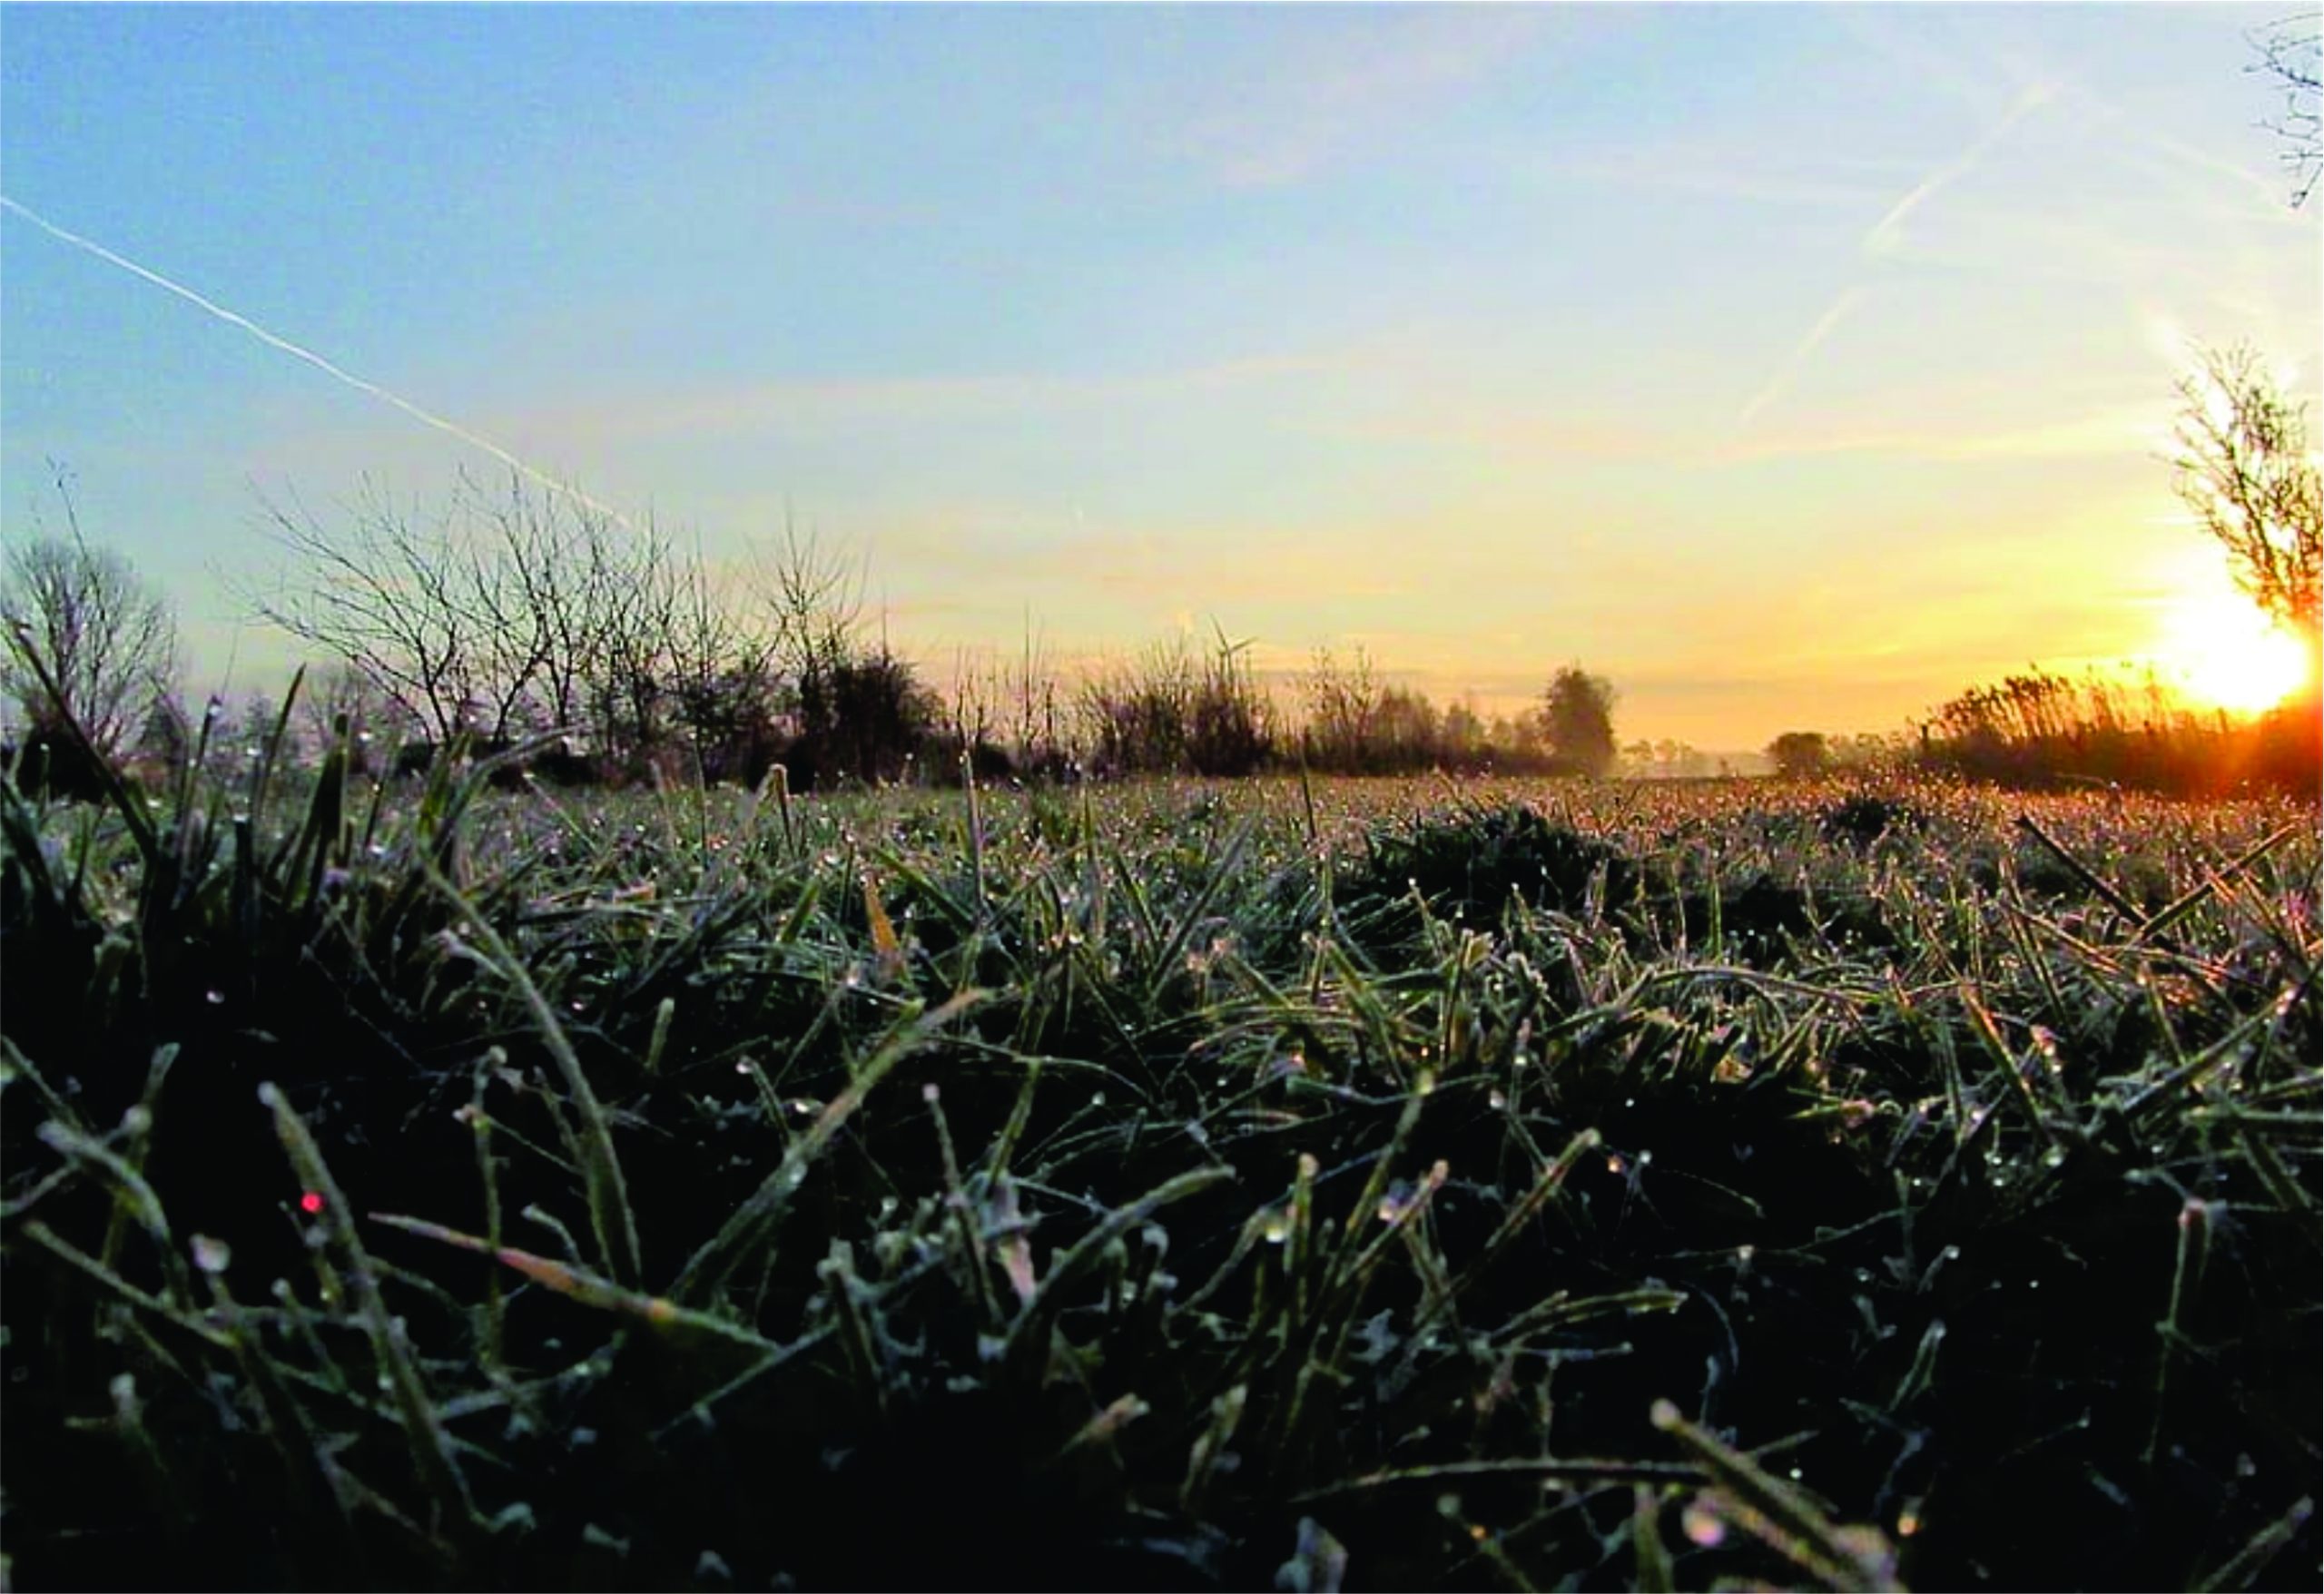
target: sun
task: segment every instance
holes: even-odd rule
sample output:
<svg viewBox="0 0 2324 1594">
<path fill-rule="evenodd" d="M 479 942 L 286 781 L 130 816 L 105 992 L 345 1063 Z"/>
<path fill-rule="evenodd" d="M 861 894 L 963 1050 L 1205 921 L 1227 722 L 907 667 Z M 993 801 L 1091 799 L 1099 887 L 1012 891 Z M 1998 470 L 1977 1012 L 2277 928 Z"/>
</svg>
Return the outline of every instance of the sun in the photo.
<svg viewBox="0 0 2324 1594">
<path fill-rule="evenodd" d="M 2164 607 L 2159 653 L 2163 671 L 2191 698 L 2203 705 L 2240 713 L 2258 713 L 2278 705 L 2309 683 L 2309 652 L 2299 640 L 2279 626 L 2245 595 L 2224 582 L 2181 592 Z"/>
</svg>

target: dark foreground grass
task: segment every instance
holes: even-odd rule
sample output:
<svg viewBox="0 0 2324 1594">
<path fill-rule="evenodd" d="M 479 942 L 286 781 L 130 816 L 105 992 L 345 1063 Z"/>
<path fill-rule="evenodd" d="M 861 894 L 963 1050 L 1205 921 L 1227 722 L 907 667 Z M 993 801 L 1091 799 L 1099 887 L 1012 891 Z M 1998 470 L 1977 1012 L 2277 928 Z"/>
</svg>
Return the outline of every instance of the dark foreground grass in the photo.
<svg viewBox="0 0 2324 1594">
<path fill-rule="evenodd" d="M 258 762 L 245 788 L 45 811 L 0 789 L 5 1551 L 18 1587 L 1690 1588 L 1738 1579 L 1841 1587 L 2314 1587 L 2319 1432 L 2318 838 L 2313 807 L 2004 799 L 1952 789 L 1150 786 L 1055 794 L 499 797 L 448 777 L 400 799 Z"/>
</svg>

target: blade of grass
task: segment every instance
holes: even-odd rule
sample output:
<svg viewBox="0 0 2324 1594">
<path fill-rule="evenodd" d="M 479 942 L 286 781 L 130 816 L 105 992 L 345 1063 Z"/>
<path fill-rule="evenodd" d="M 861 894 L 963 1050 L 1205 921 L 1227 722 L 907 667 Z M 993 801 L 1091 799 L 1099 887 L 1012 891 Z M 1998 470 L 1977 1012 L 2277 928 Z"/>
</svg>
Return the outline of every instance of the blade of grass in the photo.
<svg viewBox="0 0 2324 1594">
<path fill-rule="evenodd" d="M 643 1267 L 635 1218 L 608 1120 L 561 1023 L 518 958 L 468 900 L 433 863 L 423 860 L 420 866 L 429 883 L 463 918 L 462 931 L 477 942 L 485 964 L 504 978 L 517 993 L 557 1068 L 583 1125 L 584 1181 L 598 1254 L 614 1279 L 632 1287 L 641 1279 Z"/>
<path fill-rule="evenodd" d="M 380 1372 L 392 1392 L 421 1483 L 444 1514 L 441 1521 L 457 1536 L 476 1523 L 473 1498 L 428 1394 L 402 1325 L 388 1313 L 369 1257 L 356 1230 L 351 1209 L 306 1127 L 271 1081 L 261 1085 L 259 1097 L 273 1117 L 277 1134 L 307 1195 L 320 1203 L 314 1211 L 326 1235 L 344 1256 L 355 1302 Z"/>
<path fill-rule="evenodd" d="M 723 1283 L 779 1219 L 812 1162 L 855 1112 L 872 1089 L 902 1059 L 928 1043 L 954 1021 L 987 1000 L 987 993 L 973 989 L 961 992 L 933 1011 L 923 1011 L 921 1003 L 911 1002 L 867 1060 L 854 1068 L 850 1084 L 827 1104 L 814 1124 L 790 1146 L 777 1168 L 687 1262 L 667 1294 L 680 1305 L 695 1301 Z"/>
<path fill-rule="evenodd" d="M 2303 1496 L 2284 1515 L 2255 1534 L 2234 1556 L 2210 1573 L 2195 1580 L 2191 1586 L 2196 1591 L 2237 1590 L 2248 1589 L 2283 1550 L 2315 1512 L 2315 1500 Z"/>
<path fill-rule="evenodd" d="M 1650 1411 L 1652 1426 L 1676 1439 L 1723 1492 L 1746 1510 L 1736 1514 L 1738 1522 L 1833 1589 L 1902 1589 L 1895 1576 L 1893 1552 L 1857 1533 L 1843 1533 L 1802 1491 L 1764 1470 L 1757 1461 L 1684 1418 L 1670 1401 L 1658 1400 Z"/>
</svg>

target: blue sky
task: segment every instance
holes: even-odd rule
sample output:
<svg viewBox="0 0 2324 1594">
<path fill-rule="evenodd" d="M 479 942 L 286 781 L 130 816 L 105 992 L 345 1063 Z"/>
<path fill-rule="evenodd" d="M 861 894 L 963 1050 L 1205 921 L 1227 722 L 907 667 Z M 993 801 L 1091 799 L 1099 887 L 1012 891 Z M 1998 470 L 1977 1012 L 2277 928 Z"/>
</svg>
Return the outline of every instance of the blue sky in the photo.
<svg viewBox="0 0 2324 1594">
<path fill-rule="evenodd" d="M 1277 669 L 1352 645 L 1437 695 L 1507 706 L 1576 657 L 1617 681 L 1621 733 L 1750 747 L 1789 727 L 1882 731 L 2001 671 L 2153 654 L 2181 595 L 2221 578 L 2156 461 L 2188 339 L 2254 342 L 2315 393 L 2324 287 L 2318 212 L 2292 212 L 2243 33 L 2279 14 L 2269 6 L 864 7 L 0 6 L 0 192 L 622 507 L 652 511 L 737 563 L 790 517 L 871 560 L 870 592 L 897 641 L 940 674 L 963 647 L 1015 652 L 1029 623 L 1066 659 L 1218 624 Z M 27 536 L 54 458 L 74 472 L 83 522 L 178 595 L 203 677 L 281 671 L 286 644 L 239 621 L 224 579 L 270 568 L 256 490 L 345 500 L 365 473 L 426 498 L 489 458 L 4 212 L 0 220 L 0 525 Z"/>
</svg>

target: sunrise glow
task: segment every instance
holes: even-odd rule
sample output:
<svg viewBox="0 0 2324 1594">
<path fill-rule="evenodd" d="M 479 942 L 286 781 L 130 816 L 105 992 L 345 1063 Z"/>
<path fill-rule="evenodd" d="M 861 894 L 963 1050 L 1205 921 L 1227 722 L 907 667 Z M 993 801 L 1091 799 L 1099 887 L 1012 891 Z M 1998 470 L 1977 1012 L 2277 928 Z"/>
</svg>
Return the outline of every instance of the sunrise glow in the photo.
<svg viewBox="0 0 2324 1594">
<path fill-rule="evenodd" d="M 2184 594 L 2166 609 L 2160 660 L 2165 675 L 2200 704 L 2241 713 L 2257 713 L 2278 705 L 2308 682 L 2310 656 L 2299 640 L 2277 625 L 2246 595 L 2223 585 Z"/>
<path fill-rule="evenodd" d="M 2324 412 L 2317 204 L 2294 207 L 2250 38 L 2281 15 L 2268 5 L 179 7 L 1 4 L 7 169 L 0 188 L 0 543 L 64 525 L 57 467 L 90 539 L 118 550 L 176 606 L 189 694 L 271 695 L 320 657 L 252 602 L 294 579 L 263 506 L 300 502 L 335 535 L 369 482 L 434 522 L 467 477 L 663 527 L 739 595 L 795 528 L 859 573 L 862 621 L 938 690 L 1035 658 L 1063 687 L 1158 646 L 1229 640 L 1290 713 L 1319 649 L 1483 719 L 1530 714 L 1556 668 L 1576 660 L 1616 684 L 1621 741 L 1670 742 L 1746 769 L 1787 731 L 1885 736 L 2013 672 L 2133 666 L 2210 708 L 2265 705 L 2299 678 L 2298 650 L 2227 599 L 2187 597 L 2172 560 L 2224 561 L 2184 512 L 2170 463 L 2186 377 L 2207 351 L 2250 346 L 2292 407 Z"/>
</svg>

